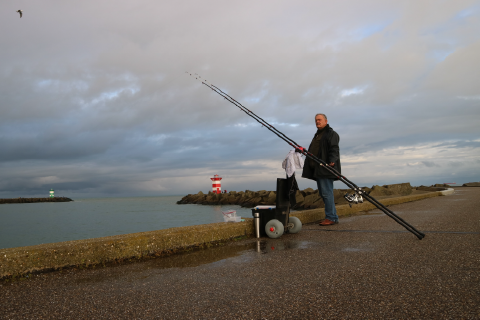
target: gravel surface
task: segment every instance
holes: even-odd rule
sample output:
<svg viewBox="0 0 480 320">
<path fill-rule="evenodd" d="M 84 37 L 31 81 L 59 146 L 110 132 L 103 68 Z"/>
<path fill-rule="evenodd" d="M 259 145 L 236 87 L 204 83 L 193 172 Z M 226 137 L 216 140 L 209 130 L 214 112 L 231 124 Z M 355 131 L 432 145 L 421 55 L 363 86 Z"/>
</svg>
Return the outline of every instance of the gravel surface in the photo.
<svg viewBox="0 0 480 320">
<path fill-rule="evenodd" d="M 121 265 L 79 270 L 73 269 L 33 276 L 23 281 L 0 282 L 0 319 L 287 319 L 480 319 L 480 188 L 457 188 L 454 195 L 434 198 L 392 206 L 394 212 L 427 235 L 423 240 L 419 240 L 390 218 L 373 210 L 370 214 L 341 219 L 338 225 L 323 228 L 315 224 L 305 225 L 300 233 L 285 235 L 278 239 L 248 239 L 209 249 Z"/>
</svg>

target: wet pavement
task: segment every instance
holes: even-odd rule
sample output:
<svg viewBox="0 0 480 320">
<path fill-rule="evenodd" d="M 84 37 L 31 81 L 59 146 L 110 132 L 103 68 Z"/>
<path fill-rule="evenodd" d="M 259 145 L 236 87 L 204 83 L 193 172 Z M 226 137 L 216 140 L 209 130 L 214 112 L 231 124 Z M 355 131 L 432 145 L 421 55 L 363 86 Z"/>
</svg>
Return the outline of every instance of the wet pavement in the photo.
<svg viewBox="0 0 480 320">
<path fill-rule="evenodd" d="M 427 234 L 423 240 L 419 240 L 390 218 L 376 210 L 364 215 L 340 219 L 340 224 L 323 228 L 315 224 L 305 225 L 300 233 L 283 235 L 280 239 L 248 239 L 202 250 L 139 262 L 87 269 L 73 269 L 31 276 L 27 280 L 0 283 L 0 319 L 301 319 L 480 319 L 480 188 L 456 188 L 454 195 L 433 198 L 394 206 L 390 208 L 405 220 Z"/>
</svg>

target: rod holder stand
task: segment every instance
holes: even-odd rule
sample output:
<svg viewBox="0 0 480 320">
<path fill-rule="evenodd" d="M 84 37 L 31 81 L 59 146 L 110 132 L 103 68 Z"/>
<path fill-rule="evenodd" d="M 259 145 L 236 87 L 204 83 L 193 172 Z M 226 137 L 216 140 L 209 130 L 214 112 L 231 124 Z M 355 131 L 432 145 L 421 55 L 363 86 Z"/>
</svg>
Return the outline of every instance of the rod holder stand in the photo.
<svg viewBox="0 0 480 320">
<path fill-rule="evenodd" d="M 260 214 L 257 212 L 255 212 L 254 215 L 254 220 L 255 230 L 256 238 L 260 238 Z"/>
</svg>

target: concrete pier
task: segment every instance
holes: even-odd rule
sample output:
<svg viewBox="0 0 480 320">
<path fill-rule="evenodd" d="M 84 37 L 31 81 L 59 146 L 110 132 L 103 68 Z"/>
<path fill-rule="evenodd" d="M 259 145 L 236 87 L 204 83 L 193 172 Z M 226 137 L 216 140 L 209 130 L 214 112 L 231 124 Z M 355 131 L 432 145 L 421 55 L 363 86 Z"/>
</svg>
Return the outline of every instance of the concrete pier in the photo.
<svg viewBox="0 0 480 320">
<path fill-rule="evenodd" d="M 391 209 L 426 235 L 421 241 L 388 217 L 376 210 L 370 210 L 368 214 L 342 217 L 338 225 L 321 227 L 313 223 L 305 225 L 300 233 L 284 235 L 278 239 L 246 239 L 187 253 L 114 266 L 69 269 L 57 272 L 33 275 L 29 279 L 0 282 L 0 319 L 67 319 L 90 318 L 115 319 L 382 319 L 480 319 L 480 188 L 458 188 L 450 195 L 391 205 Z"/>
<path fill-rule="evenodd" d="M 98 265 L 104 265 L 132 259 L 137 260 L 155 256 L 161 256 L 172 253 L 176 253 L 201 247 L 209 247 L 241 237 L 253 237 L 254 233 L 253 219 L 245 218 L 246 222 L 234 223 L 219 223 L 182 227 L 96 238 L 13 248 L 0 249 L 0 279 L 22 277 L 38 272 L 58 270 L 73 267 L 88 267 Z M 379 199 L 385 206 L 412 201 L 417 201 L 421 199 L 440 196 L 441 192 L 419 191 L 422 193 L 416 193 L 401 197 L 395 196 Z M 338 216 L 347 216 L 375 209 L 371 203 L 367 202 L 351 206 L 347 205 L 336 205 Z M 317 221 L 324 217 L 324 208 L 312 210 L 298 211 L 291 214 L 297 217 L 305 224 Z"/>
</svg>

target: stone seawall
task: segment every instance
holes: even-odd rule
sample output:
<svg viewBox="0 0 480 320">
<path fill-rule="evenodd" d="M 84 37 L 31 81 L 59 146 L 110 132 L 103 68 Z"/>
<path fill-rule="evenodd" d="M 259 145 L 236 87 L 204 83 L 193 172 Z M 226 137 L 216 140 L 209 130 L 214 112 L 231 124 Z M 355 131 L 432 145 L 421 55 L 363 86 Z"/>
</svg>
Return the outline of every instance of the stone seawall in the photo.
<svg viewBox="0 0 480 320">
<path fill-rule="evenodd" d="M 48 198 L 50 197 L 44 198 L 23 198 L 19 197 L 21 198 L 4 199 L 0 199 L 0 204 L 23 203 L 27 203 L 48 202 L 68 202 L 73 201 L 72 199 L 65 197 L 58 197 Z"/>
<path fill-rule="evenodd" d="M 158 256 L 197 247 L 207 247 L 220 242 L 224 242 L 241 237 L 254 237 L 253 219 L 247 217 L 244 222 L 218 223 L 186 227 L 180 227 L 161 230 L 106 237 L 46 244 L 16 248 L 0 249 L 0 279 L 28 276 L 30 273 L 50 271 L 71 267 L 86 267 L 121 261 L 146 258 L 152 256 Z M 387 206 L 443 195 L 441 192 L 430 192 L 424 191 L 419 194 L 386 198 L 378 201 Z M 367 202 L 359 205 L 336 205 L 338 216 L 347 216 L 375 209 L 373 205 Z M 324 209 L 319 209 L 292 212 L 291 215 L 299 218 L 303 224 L 315 222 L 324 217 Z"/>
<path fill-rule="evenodd" d="M 85 267 L 105 264 L 110 262 L 144 258 L 150 256 L 158 256 L 196 247 L 207 246 L 217 242 L 226 241 L 240 237 L 250 236 L 254 233 L 252 218 L 246 221 L 235 223 L 217 223 L 185 227 L 180 227 L 161 230 L 81 240 L 70 241 L 14 248 L 0 249 L 0 279 L 26 275 L 37 272 L 50 271 L 71 267 Z"/>
<path fill-rule="evenodd" d="M 210 191 L 207 195 L 200 191 L 198 194 L 189 194 L 176 203 L 178 204 L 191 204 L 214 205 L 239 205 L 243 207 L 254 207 L 258 205 L 275 205 L 276 197 L 276 192 L 263 190 L 259 191 L 254 191 L 246 190 L 245 192 L 241 191 L 240 192 L 232 191 L 227 193 L 215 194 Z M 381 186 L 376 185 L 371 188 L 364 187 L 363 190 L 370 193 L 373 197 L 396 196 L 403 196 L 411 194 L 414 189 L 409 183 L 394 184 Z M 308 188 L 307 189 L 296 192 L 295 196 L 297 205 L 294 209 L 298 210 L 322 208 L 324 204 L 316 189 Z M 334 189 L 335 205 L 343 205 L 348 203 L 344 198 L 344 194 L 353 192 L 349 189 Z"/>
</svg>

